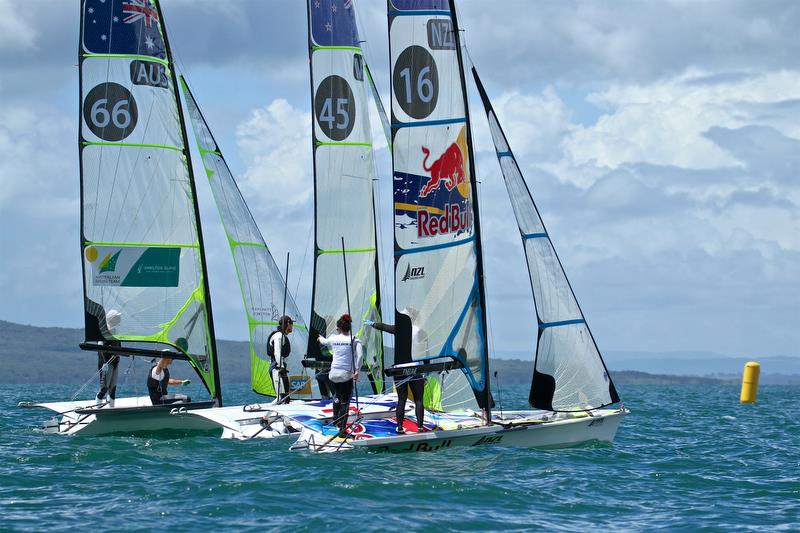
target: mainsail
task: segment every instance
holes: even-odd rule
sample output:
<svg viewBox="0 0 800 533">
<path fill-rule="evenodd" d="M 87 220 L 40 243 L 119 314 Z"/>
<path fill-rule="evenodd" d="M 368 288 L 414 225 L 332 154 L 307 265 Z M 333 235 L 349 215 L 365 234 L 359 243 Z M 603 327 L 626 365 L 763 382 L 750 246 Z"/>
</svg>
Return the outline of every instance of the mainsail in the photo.
<svg viewBox="0 0 800 533">
<path fill-rule="evenodd" d="M 275 396 L 275 389 L 269 369 L 270 359 L 266 352 L 268 336 L 275 330 L 281 315 L 286 314 L 294 320 L 294 331 L 290 336 L 294 352 L 286 359 L 294 397 L 314 395 L 315 380 L 308 378 L 302 367 L 302 352 L 308 343 L 308 333 L 295 301 L 286 289 L 285 281 L 278 268 L 200 109 L 183 76 L 180 80 L 186 100 L 200 154 L 222 222 L 233 258 L 245 308 L 249 332 L 251 363 L 251 384 L 254 391 L 261 394 Z"/>
<path fill-rule="evenodd" d="M 388 0 L 389 31 L 392 93 L 391 106 L 395 228 L 395 364 L 444 358 L 456 361 L 461 368 L 429 379 L 426 391 L 426 406 L 436 409 L 476 408 L 489 409 L 491 402 L 488 379 L 485 309 L 477 196 L 469 117 L 455 10 L 451 2 L 444 0 Z"/>
<path fill-rule="evenodd" d="M 383 350 L 381 332 L 364 325 L 365 320 L 380 321 L 380 301 L 373 194 L 373 166 L 372 145 L 365 85 L 365 65 L 353 11 L 352 0 L 308 0 L 309 47 L 312 89 L 315 222 L 315 263 L 308 353 L 310 358 L 324 358 L 316 339 L 318 334 L 329 335 L 335 332 L 336 319 L 348 311 L 344 266 L 346 260 L 350 308 L 353 321 L 353 331 L 366 347 L 365 363 L 369 368 L 369 376 L 375 392 L 383 392 Z"/>
<path fill-rule="evenodd" d="M 518 225 L 526 255 L 537 315 L 538 330 L 536 355 L 529 402 L 532 407 L 557 411 L 576 411 L 602 407 L 619 401 L 619 397 L 574 294 L 529 190 L 474 66 L 472 72 L 486 111 L 492 136 L 508 193 Z"/>
<path fill-rule="evenodd" d="M 81 123 L 79 136 L 81 187 L 81 241 L 84 282 L 86 340 L 91 343 L 113 339 L 146 343 L 137 353 L 158 355 L 164 349 L 188 359 L 213 397 L 222 403 L 211 307 L 195 187 L 175 75 L 161 12 L 156 0 L 83 0 L 81 7 L 80 81 Z M 122 314 L 117 325 L 105 322 L 112 310 Z"/>
</svg>

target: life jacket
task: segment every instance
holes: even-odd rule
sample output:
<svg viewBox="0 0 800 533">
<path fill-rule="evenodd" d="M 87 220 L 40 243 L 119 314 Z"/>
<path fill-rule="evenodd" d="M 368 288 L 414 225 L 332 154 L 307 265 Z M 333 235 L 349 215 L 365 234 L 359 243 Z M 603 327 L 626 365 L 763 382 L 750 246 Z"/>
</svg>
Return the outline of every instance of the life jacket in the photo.
<svg viewBox="0 0 800 533">
<path fill-rule="evenodd" d="M 168 368 L 163 368 L 163 379 L 159 381 L 152 377 L 152 371 L 158 365 L 153 365 L 148 373 L 147 386 L 152 405 L 157 405 L 162 404 L 161 397 L 168 394 L 168 386 L 170 375 Z"/>
<path fill-rule="evenodd" d="M 274 348 L 272 342 L 273 336 L 279 333 L 283 333 L 279 330 L 274 330 L 269 336 L 267 342 L 267 354 L 270 358 L 273 364 L 277 365 L 275 357 Z M 281 352 L 280 354 L 282 362 L 285 362 L 285 358 L 289 356 L 291 351 L 291 345 L 285 333 L 282 337 L 281 348 Z"/>
</svg>

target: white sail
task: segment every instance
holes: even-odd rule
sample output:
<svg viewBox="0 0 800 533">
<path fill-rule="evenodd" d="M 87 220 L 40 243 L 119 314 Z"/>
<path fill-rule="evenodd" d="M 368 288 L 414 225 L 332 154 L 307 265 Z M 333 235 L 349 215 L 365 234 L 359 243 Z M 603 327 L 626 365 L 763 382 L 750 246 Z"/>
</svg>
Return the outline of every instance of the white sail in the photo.
<svg viewBox="0 0 800 533">
<path fill-rule="evenodd" d="M 348 312 L 348 298 L 354 333 L 366 347 L 365 362 L 375 392 L 383 392 L 383 350 L 381 332 L 365 325 L 365 320 L 380 321 L 380 295 L 378 285 L 376 230 L 373 202 L 373 184 L 374 172 L 363 53 L 361 49 L 351 0 L 309 0 L 308 5 L 309 29 L 309 48 L 312 86 L 315 213 L 315 264 L 308 355 L 315 358 L 325 358 L 316 340 L 318 334 L 329 335 L 335 332 L 337 318 Z M 348 285 L 345 287 L 345 260 Z"/>
<path fill-rule="evenodd" d="M 223 225 L 233 258 L 245 308 L 248 325 L 251 361 L 251 386 L 256 393 L 275 396 L 275 388 L 269 368 L 270 359 L 267 353 L 267 341 L 271 333 L 276 330 L 280 316 L 286 314 L 294 320 L 294 330 L 290 335 L 292 350 L 286 361 L 293 398 L 318 396 L 316 382 L 302 366 L 303 355 L 308 342 L 308 332 L 295 301 L 286 289 L 285 281 L 278 268 L 199 107 L 182 76 L 181 82 L 200 154 Z"/>
<path fill-rule="evenodd" d="M 529 190 L 475 68 L 472 72 L 486 111 L 497 155 L 524 246 L 536 308 L 538 329 L 536 357 L 529 400 L 532 407 L 558 411 L 575 411 L 602 407 L 619 401 L 618 395 L 574 294 Z"/>
<path fill-rule="evenodd" d="M 486 364 L 487 352 L 484 299 L 474 171 L 465 88 L 454 12 L 450 2 L 442 0 L 388 0 L 392 96 L 391 101 L 395 228 L 395 363 L 449 359 L 457 361 L 463 368 L 429 379 L 426 391 L 426 405 L 435 409 L 484 408 L 490 405 Z"/>
<path fill-rule="evenodd" d="M 143 342 L 155 354 L 165 348 L 189 359 L 211 394 L 221 400 L 210 301 L 195 188 L 175 78 L 162 17 L 155 0 L 111 1 L 85 0 L 81 4 L 80 85 L 81 108 L 80 147 L 81 190 L 81 245 L 83 253 L 86 341 L 120 340 Z M 116 327 L 106 323 L 106 315 L 113 310 L 122 314 Z"/>
</svg>

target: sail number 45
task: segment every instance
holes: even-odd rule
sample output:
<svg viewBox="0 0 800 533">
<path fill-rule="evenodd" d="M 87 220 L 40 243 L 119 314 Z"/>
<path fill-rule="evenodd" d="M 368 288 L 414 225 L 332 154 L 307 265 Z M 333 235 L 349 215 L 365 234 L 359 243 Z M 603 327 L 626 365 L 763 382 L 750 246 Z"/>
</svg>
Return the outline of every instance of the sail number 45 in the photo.
<svg viewBox="0 0 800 533">
<path fill-rule="evenodd" d="M 319 121 L 328 123 L 328 129 L 331 130 L 335 128 L 341 130 L 346 130 L 350 123 L 350 118 L 348 110 L 349 100 L 346 98 L 336 98 L 336 117 L 342 116 L 342 121 L 337 121 L 333 114 L 333 98 L 326 98 L 322 107 Z"/>
</svg>

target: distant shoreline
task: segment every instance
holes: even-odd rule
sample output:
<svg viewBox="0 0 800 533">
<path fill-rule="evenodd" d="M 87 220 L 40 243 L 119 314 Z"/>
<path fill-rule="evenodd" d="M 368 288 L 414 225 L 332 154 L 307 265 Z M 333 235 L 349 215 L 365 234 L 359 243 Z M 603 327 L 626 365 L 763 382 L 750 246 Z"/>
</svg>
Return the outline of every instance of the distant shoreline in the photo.
<svg viewBox="0 0 800 533">
<path fill-rule="evenodd" d="M 0 384 L 85 384 L 96 372 L 96 356 L 78 349 L 78 344 L 83 341 L 83 330 L 78 328 L 42 327 L 26 325 L 0 320 Z M 740 370 L 741 366 L 739 359 L 726 360 L 725 371 L 713 371 L 705 374 L 688 372 L 692 367 L 678 354 L 671 353 L 663 367 L 683 372 L 679 374 L 631 369 L 629 355 L 615 366 L 615 357 L 606 355 L 606 363 L 616 384 L 739 384 L 741 377 Z M 225 383 L 250 383 L 250 355 L 248 342 L 243 341 L 218 340 L 218 346 L 221 381 Z M 496 371 L 500 385 L 529 384 L 532 372 L 532 360 L 523 360 L 515 358 L 497 357 L 492 359 L 492 372 Z M 762 370 L 761 384 L 777 384 L 800 385 L 800 372 L 784 374 L 765 372 L 766 364 Z M 652 362 L 653 358 L 641 357 L 640 364 Z M 792 363 L 795 358 L 783 358 Z M 387 354 L 391 356 L 391 348 L 387 348 Z M 628 369 L 619 369 L 624 364 Z M 800 358 L 796 359 L 800 369 Z M 136 365 L 144 367 L 146 363 Z"/>
</svg>

